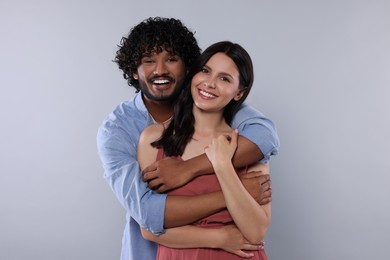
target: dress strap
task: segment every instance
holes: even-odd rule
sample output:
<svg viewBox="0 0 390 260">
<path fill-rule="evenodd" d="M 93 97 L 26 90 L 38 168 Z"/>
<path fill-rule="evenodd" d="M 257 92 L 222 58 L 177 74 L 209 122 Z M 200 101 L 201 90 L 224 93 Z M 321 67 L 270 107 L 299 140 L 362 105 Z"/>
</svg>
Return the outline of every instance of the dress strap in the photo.
<svg viewBox="0 0 390 260">
<path fill-rule="evenodd" d="M 160 160 L 164 158 L 165 158 L 164 150 L 161 148 L 159 148 L 158 151 L 157 155 L 156 160 Z"/>
</svg>

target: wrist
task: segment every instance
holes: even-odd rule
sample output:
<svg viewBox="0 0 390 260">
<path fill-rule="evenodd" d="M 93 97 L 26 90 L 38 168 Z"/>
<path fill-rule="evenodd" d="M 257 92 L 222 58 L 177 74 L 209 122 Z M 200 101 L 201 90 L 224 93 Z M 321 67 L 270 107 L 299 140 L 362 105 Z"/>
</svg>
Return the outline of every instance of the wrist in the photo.
<svg viewBox="0 0 390 260">
<path fill-rule="evenodd" d="M 234 172 L 234 167 L 231 161 L 223 162 L 225 161 L 217 161 L 217 162 L 213 164 L 213 168 L 216 174 L 217 174 L 230 171 L 233 170 Z"/>
<path fill-rule="evenodd" d="M 211 228 L 207 230 L 209 230 L 208 239 L 208 245 L 206 245 L 210 248 L 216 249 L 220 249 L 223 248 L 223 241 L 225 240 L 225 236 L 223 234 L 223 228 Z"/>
<path fill-rule="evenodd" d="M 202 154 L 186 161 L 188 163 L 187 167 L 189 167 L 189 171 L 191 175 L 193 178 L 213 172 L 213 167 L 206 154 Z"/>
<path fill-rule="evenodd" d="M 183 161 L 183 169 L 182 171 L 186 177 L 189 181 L 196 177 L 197 177 L 197 172 L 196 165 L 193 161 L 193 159 L 191 159 Z"/>
</svg>

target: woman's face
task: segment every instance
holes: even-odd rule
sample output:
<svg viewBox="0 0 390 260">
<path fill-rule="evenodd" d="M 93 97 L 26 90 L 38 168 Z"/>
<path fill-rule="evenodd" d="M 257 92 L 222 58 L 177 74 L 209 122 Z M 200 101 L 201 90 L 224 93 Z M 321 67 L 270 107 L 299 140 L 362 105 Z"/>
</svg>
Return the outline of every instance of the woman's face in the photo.
<svg viewBox="0 0 390 260">
<path fill-rule="evenodd" d="M 211 57 L 203 67 L 202 70 L 195 74 L 191 83 L 191 93 L 196 107 L 206 111 L 223 111 L 224 108 L 233 98 L 237 100 L 241 98 L 243 92 L 239 90 L 239 72 L 237 66 L 230 57 L 223 53 L 216 53 Z"/>
</svg>

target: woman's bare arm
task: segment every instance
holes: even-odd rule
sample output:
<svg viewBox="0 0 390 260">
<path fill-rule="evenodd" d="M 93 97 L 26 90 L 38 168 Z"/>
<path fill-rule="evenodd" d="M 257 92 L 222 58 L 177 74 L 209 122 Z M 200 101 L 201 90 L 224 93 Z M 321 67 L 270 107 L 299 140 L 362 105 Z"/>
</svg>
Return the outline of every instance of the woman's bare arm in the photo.
<svg viewBox="0 0 390 260">
<path fill-rule="evenodd" d="M 231 161 L 236 148 L 237 137 L 237 133 L 233 132 L 231 135 L 231 141 L 222 135 L 212 141 L 212 142 L 205 150 L 208 157 L 213 165 L 216 174 L 223 192 L 227 207 L 235 223 L 245 237 L 252 243 L 260 243 L 263 239 L 269 226 L 271 215 L 271 211 L 270 204 L 263 205 L 261 206 L 255 201 L 242 184 L 237 174 Z M 257 170 L 269 174 L 269 164 L 264 165 L 258 163 L 250 169 L 250 171 Z"/>
<path fill-rule="evenodd" d="M 184 196 L 168 195 L 166 202 L 164 214 L 164 224 L 165 228 L 175 227 L 189 224 L 205 217 L 213 214 L 227 207 L 226 206 L 222 192 L 220 191 L 201 195 L 193 196 Z M 161 135 L 163 130 L 163 125 L 152 125 L 146 128 L 142 133 L 139 140 L 137 150 L 137 157 L 141 170 L 156 160 L 158 150 L 150 145 L 150 143 L 158 139 Z"/>
<path fill-rule="evenodd" d="M 164 192 L 176 188 L 185 184 L 194 178 L 201 175 L 208 174 L 213 171 L 212 165 L 205 154 L 200 155 L 185 161 L 180 161 L 170 158 L 151 163 L 151 164 L 144 168 L 142 172 L 144 181 L 147 181 L 150 188 L 154 189 L 159 192 Z M 233 165 L 237 168 L 252 164 L 261 160 L 264 156 L 258 146 L 244 137 L 240 136 L 238 139 L 238 145 L 237 150 L 233 157 Z"/>
<path fill-rule="evenodd" d="M 145 239 L 173 248 L 205 248 L 222 249 L 226 251 L 237 255 L 244 258 L 249 258 L 254 255 L 250 251 L 255 251 L 262 248 L 262 244 L 256 245 L 250 244 L 243 236 L 235 225 L 229 225 L 218 228 L 203 228 L 190 225 L 182 226 L 182 227 L 167 229 L 165 233 L 158 236 L 153 235 L 152 233 L 144 229 L 141 229 L 142 234 Z"/>
</svg>

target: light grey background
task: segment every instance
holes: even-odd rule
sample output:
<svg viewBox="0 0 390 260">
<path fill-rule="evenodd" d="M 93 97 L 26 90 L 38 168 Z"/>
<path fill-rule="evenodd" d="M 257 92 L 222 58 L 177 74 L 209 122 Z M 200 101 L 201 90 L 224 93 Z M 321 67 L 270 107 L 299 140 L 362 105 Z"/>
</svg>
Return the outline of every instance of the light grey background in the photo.
<svg viewBox="0 0 390 260">
<path fill-rule="evenodd" d="M 250 52 L 255 64 L 256 81 L 248 102 L 275 120 L 282 143 L 280 154 L 272 160 L 273 191 L 273 220 L 266 239 L 269 258 L 273 260 L 371 259 L 388 260 L 388 244 L 390 240 L 389 176 L 390 170 L 390 104 L 390 2 L 386 0 L 272 1 L 122 1 L 38 0 L 34 1 L 0 0 L 0 121 L 0 260 L 118 259 L 125 214 L 102 177 L 103 173 L 96 149 L 96 131 L 104 117 L 120 102 L 133 96 L 133 89 L 127 86 L 115 64 L 111 62 L 120 39 L 133 25 L 150 16 L 171 16 L 179 18 L 195 32 L 202 49 L 219 40 L 232 40 L 240 43 Z"/>
</svg>

